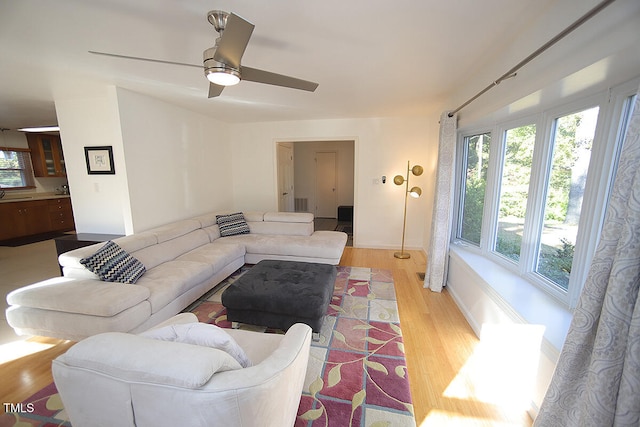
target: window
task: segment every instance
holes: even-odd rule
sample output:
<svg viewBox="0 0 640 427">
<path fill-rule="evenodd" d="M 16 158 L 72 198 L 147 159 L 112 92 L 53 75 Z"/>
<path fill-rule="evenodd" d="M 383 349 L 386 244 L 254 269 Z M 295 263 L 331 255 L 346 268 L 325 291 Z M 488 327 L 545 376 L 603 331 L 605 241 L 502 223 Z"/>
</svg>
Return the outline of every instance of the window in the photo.
<svg viewBox="0 0 640 427">
<path fill-rule="evenodd" d="M 536 130 L 535 124 L 508 129 L 505 134 L 505 152 L 503 159 L 502 175 L 500 185 L 499 205 L 497 218 L 498 222 L 495 251 L 509 259 L 519 261 L 520 255 L 526 209 L 528 197 Z"/>
<path fill-rule="evenodd" d="M 545 199 L 544 220 L 538 251 L 536 272 L 555 283 L 566 291 L 568 287 L 582 204 L 599 109 L 595 107 L 555 119 L 552 134 L 553 154 Z"/>
<path fill-rule="evenodd" d="M 478 135 L 469 136 L 464 139 L 464 189 L 461 206 L 462 206 L 461 221 L 459 225 L 459 238 L 479 246 L 480 242 L 483 217 L 485 191 L 487 179 L 487 174 L 489 155 L 489 149 L 491 138 L 491 133 L 476 134 Z"/>
<path fill-rule="evenodd" d="M 17 189 L 34 188 L 35 184 L 29 152 L 29 150 L 17 148 L 0 149 L 0 187 L 6 189 Z"/>
<path fill-rule="evenodd" d="M 570 308 L 575 307 L 597 245 L 619 154 L 630 115 L 633 95 L 637 89 L 638 80 L 606 92 L 528 116 L 496 122 L 491 132 L 486 130 L 461 129 L 458 154 L 459 158 L 457 220 L 453 235 L 462 245 L 514 273 L 563 302 Z"/>
</svg>

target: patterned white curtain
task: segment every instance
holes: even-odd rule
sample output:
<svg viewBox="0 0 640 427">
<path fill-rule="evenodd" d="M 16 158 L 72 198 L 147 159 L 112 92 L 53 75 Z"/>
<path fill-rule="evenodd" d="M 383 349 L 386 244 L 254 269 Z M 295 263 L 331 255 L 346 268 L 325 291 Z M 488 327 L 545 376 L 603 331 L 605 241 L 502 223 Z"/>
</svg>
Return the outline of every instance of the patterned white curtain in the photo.
<svg viewBox="0 0 640 427">
<path fill-rule="evenodd" d="M 598 246 L 552 380 L 535 423 L 535 427 L 640 426 L 640 305 L 638 300 L 640 279 L 640 97 L 636 97 L 633 114 L 628 128 L 607 214 Z"/>
<path fill-rule="evenodd" d="M 448 264 L 448 254 L 452 221 L 452 213 L 455 179 L 455 163 L 457 120 L 457 115 L 450 116 L 445 112 L 441 114 L 440 124 L 438 160 L 436 179 L 435 197 L 432 217 L 431 232 L 431 238 L 427 261 L 427 269 L 424 286 L 436 292 L 440 292 L 446 283 L 446 276 Z"/>
</svg>

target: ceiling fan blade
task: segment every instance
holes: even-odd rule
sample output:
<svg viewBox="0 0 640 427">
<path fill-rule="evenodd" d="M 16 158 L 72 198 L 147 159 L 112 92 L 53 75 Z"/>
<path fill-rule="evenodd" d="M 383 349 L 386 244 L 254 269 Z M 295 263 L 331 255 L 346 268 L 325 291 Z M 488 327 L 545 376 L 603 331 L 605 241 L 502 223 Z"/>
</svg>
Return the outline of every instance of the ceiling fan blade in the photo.
<svg viewBox="0 0 640 427">
<path fill-rule="evenodd" d="M 148 58 L 133 56 L 122 55 L 110 53 L 95 51 L 87 51 L 91 54 L 112 57 L 116 58 L 125 59 L 144 61 L 149 62 L 166 64 L 193 67 L 202 69 L 203 67 L 202 65 L 198 65 L 185 63 Z"/>
<path fill-rule="evenodd" d="M 244 80 L 273 85 L 314 92 L 318 85 L 317 83 L 279 74 L 244 66 L 241 69 L 242 80 Z"/>
<path fill-rule="evenodd" d="M 208 98 L 213 98 L 219 96 L 222 92 L 224 88 L 224 86 L 213 84 L 215 83 L 210 83 L 209 86 Z"/>
<path fill-rule="evenodd" d="M 234 68 L 239 70 L 241 60 L 254 28 L 254 25 L 235 14 L 231 13 L 227 19 L 226 24 L 219 41 L 217 47 L 214 57 L 215 61 L 221 62 Z"/>
</svg>

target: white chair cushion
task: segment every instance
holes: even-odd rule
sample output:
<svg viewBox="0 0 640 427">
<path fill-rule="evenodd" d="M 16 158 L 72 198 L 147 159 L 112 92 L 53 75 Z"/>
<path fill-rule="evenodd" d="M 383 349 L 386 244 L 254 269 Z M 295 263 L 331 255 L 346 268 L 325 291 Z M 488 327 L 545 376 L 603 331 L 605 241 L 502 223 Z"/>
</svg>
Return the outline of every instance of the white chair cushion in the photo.
<svg viewBox="0 0 640 427">
<path fill-rule="evenodd" d="M 165 342 L 125 333 L 110 332 L 92 336 L 78 343 L 56 359 L 54 363 L 95 371 L 124 381 L 160 384 L 195 389 L 204 386 L 216 372 L 241 369 L 239 363 L 228 354 L 220 350 L 180 343 Z"/>
<path fill-rule="evenodd" d="M 244 351 L 230 335 L 218 326 L 204 323 L 190 323 L 186 324 L 176 324 L 150 330 L 139 334 L 140 336 L 165 341 L 170 341 L 196 345 L 218 349 L 224 351 L 230 355 L 244 368 L 252 366 L 251 362 Z"/>
</svg>

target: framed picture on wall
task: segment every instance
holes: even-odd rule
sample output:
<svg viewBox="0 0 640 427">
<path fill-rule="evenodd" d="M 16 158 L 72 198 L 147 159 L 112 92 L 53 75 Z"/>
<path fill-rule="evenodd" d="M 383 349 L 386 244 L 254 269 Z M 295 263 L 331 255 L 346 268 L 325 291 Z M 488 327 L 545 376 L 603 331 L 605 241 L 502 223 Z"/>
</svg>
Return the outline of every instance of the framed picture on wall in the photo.
<svg viewBox="0 0 640 427">
<path fill-rule="evenodd" d="M 93 147 L 85 147 L 84 146 L 87 170 L 88 174 L 115 174 L 115 171 L 113 155 L 112 146 L 95 146 Z"/>
</svg>

